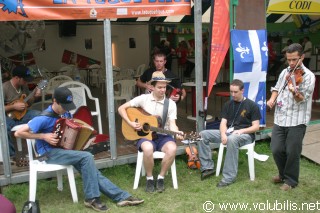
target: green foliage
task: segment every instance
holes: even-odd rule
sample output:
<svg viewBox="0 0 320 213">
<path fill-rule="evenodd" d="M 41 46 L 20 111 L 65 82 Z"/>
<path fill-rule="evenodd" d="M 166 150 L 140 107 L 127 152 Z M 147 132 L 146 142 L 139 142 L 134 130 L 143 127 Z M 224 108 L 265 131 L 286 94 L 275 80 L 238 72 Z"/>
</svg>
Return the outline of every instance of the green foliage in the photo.
<svg viewBox="0 0 320 213">
<path fill-rule="evenodd" d="M 146 182 L 145 178 L 140 178 L 139 188 L 136 190 L 132 190 L 135 171 L 135 164 L 118 166 L 111 168 L 103 169 L 101 172 L 113 182 L 137 197 L 144 199 L 145 203 L 139 206 L 131 207 L 117 207 L 116 204 L 104 195 L 101 198 L 113 212 L 148 212 L 152 213 L 173 212 L 205 212 L 202 205 L 207 201 L 212 202 L 215 206 L 214 212 L 256 212 L 260 209 L 263 212 L 272 212 L 269 208 L 278 208 L 279 212 L 294 212 L 294 206 L 300 207 L 302 203 L 313 203 L 319 202 L 320 192 L 319 193 L 320 184 L 319 179 L 320 173 L 319 166 L 305 159 L 301 159 L 300 182 L 298 187 L 293 190 L 286 192 L 280 191 L 279 186 L 271 183 L 271 177 L 278 173 L 269 148 L 269 142 L 256 142 L 256 153 L 267 154 L 271 157 L 265 162 L 255 161 L 255 171 L 256 177 L 255 181 L 249 181 L 247 157 L 244 150 L 240 152 L 239 159 L 239 169 L 237 181 L 233 184 L 225 188 L 220 189 L 216 188 L 216 184 L 220 181 L 221 177 L 212 177 L 200 182 L 200 171 L 196 170 L 191 170 L 187 168 L 185 155 L 177 156 L 176 160 L 179 190 L 172 189 L 172 182 L 170 173 L 165 179 L 165 183 L 166 189 L 164 193 L 156 193 L 148 194 L 144 191 Z M 64 177 L 64 185 L 65 189 L 61 192 L 57 190 L 57 183 L 55 179 L 45 180 L 38 181 L 37 198 L 40 202 L 41 211 L 45 213 L 68 212 L 94 212 L 93 210 L 85 208 L 83 203 L 84 197 L 82 189 L 82 180 L 78 174 L 76 182 L 79 200 L 79 204 L 73 204 L 70 191 L 68 185 L 68 181 Z M 20 212 L 23 204 L 28 198 L 28 183 L 6 186 L 3 191 L 5 196 L 14 202 L 18 212 Z M 229 209 L 223 210 L 218 206 L 224 203 L 234 203 L 247 204 L 252 209 L 240 210 L 239 205 L 237 210 L 233 210 Z M 154 176 L 158 174 L 161 166 L 160 161 L 156 161 Z M 315 211 L 307 211 L 305 204 L 303 209 L 298 212 L 315 212 L 320 209 L 320 204 L 313 209 Z M 217 155 L 215 151 L 213 157 L 216 163 Z"/>
</svg>

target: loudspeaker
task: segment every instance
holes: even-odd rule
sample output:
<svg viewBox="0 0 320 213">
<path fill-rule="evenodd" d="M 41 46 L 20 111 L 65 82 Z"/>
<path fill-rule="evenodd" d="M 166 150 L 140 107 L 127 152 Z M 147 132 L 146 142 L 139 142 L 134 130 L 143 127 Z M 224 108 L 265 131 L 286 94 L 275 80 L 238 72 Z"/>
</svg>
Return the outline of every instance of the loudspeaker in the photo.
<svg viewBox="0 0 320 213">
<path fill-rule="evenodd" d="M 77 28 L 76 21 L 72 20 L 69 20 L 65 21 L 59 21 L 59 36 L 62 37 L 67 37 L 76 36 L 76 30 Z"/>
</svg>

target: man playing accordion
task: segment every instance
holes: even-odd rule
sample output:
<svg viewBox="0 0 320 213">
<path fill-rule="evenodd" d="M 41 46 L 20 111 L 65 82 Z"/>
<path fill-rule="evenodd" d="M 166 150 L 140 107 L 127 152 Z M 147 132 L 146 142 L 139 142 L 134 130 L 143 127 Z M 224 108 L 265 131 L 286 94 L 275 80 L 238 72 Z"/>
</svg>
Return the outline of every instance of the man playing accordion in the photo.
<svg viewBox="0 0 320 213">
<path fill-rule="evenodd" d="M 63 149 L 57 146 L 59 139 L 57 134 L 53 133 L 54 127 L 57 120 L 60 117 L 70 118 L 71 116 L 68 111 L 76 108 L 71 91 L 65 87 L 59 87 L 54 90 L 53 99 L 53 103 L 44 111 L 52 114 L 56 116 L 41 115 L 36 117 L 17 131 L 15 133 L 16 137 L 36 139 L 36 149 L 40 156 L 44 156 L 45 161 L 49 164 L 72 165 L 78 170 L 82 177 L 85 199 L 84 203 L 86 207 L 91 208 L 97 211 L 104 211 L 108 210 L 108 207 L 100 201 L 100 191 L 110 198 L 118 204 L 118 206 L 139 205 L 145 201 L 131 196 L 128 192 L 124 191 L 111 182 L 108 178 L 104 177 L 96 167 L 93 155 L 89 152 Z"/>
</svg>

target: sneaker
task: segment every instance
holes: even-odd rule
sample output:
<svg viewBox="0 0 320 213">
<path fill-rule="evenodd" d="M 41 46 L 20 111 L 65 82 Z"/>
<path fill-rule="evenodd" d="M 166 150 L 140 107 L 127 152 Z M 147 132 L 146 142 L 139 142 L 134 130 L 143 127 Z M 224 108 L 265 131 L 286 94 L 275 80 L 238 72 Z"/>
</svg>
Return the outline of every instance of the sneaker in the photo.
<svg viewBox="0 0 320 213">
<path fill-rule="evenodd" d="M 164 191 L 165 190 L 164 185 L 164 179 L 158 179 L 157 182 L 156 186 L 157 192 L 161 192 L 160 193 Z"/>
<path fill-rule="evenodd" d="M 226 187 L 230 185 L 231 184 L 233 183 L 228 183 L 221 181 L 216 185 L 218 188 Z"/>
<path fill-rule="evenodd" d="M 154 180 L 147 180 L 146 187 L 146 192 L 152 193 L 153 191 L 154 193 Z"/>
<path fill-rule="evenodd" d="M 108 211 L 110 209 L 104 204 L 102 204 L 99 197 L 91 199 L 89 199 L 85 200 L 84 203 L 87 208 L 91 208 L 95 210 L 95 211 L 104 212 Z"/>
<path fill-rule="evenodd" d="M 204 170 L 201 174 L 201 181 L 209 177 L 214 175 L 215 171 L 214 169 L 206 169 L 208 170 Z"/>
<path fill-rule="evenodd" d="M 129 197 L 126 199 L 117 203 L 117 206 L 121 207 L 128 206 L 133 206 L 138 205 L 144 202 L 144 200 L 130 196 L 131 197 Z"/>
</svg>

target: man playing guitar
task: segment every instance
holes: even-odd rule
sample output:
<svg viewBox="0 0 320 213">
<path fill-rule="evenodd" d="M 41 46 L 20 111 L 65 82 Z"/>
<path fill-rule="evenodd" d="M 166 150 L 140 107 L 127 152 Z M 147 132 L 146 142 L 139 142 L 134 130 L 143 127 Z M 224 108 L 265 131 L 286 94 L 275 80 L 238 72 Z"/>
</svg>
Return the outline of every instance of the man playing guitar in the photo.
<svg viewBox="0 0 320 213">
<path fill-rule="evenodd" d="M 183 139 L 183 132 L 180 132 L 176 124 L 177 114 L 177 108 L 175 103 L 173 100 L 165 98 L 167 83 L 170 82 L 161 71 L 153 72 L 150 84 L 152 88 L 150 94 L 143 94 L 120 106 L 118 110 L 119 113 L 128 127 L 137 130 L 137 132 L 142 130 L 144 126 L 140 115 L 136 119 L 130 120 L 130 114 L 127 112 L 134 107 L 139 107 L 149 114 L 160 117 L 165 120 L 162 127 L 166 130 L 170 130 L 177 133 L 176 136 L 177 139 Z M 164 177 L 167 171 L 171 166 L 175 158 L 177 146 L 175 140 L 171 135 L 162 134 L 156 133 L 154 138 L 140 138 L 137 143 L 137 148 L 144 153 L 143 161 L 147 177 L 146 192 L 154 192 L 154 182 L 152 173 L 154 165 L 153 152 L 156 151 L 161 151 L 165 153 L 165 156 L 162 161 L 161 166 L 161 170 L 157 179 L 156 190 L 160 192 L 164 191 Z"/>
<path fill-rule="evenodd" d="M 11 129 L 15 126 L 20 124 L 24 124 L 40 113 L 40 111 L 32 110 L 28 110 L 27 107 L 32 105 L 34 98 L 41 96 L 41 90 L 37 88 L 35 90 L 32 97 L 25 103 L 22 98 L 30 93 L 26 82 L 32 82 L 33 78 L 30 71 L 27 67 L 23 66 L 18 66 L 13 69 L 12 74 L 12 78 L 4 83 L 3 84 L 4 101 L 5 107 L 6 117 L 7 131 L 9 143 L 9 151 L 11 157 L 15 155 L 15 150 L 14 146 L 12 142 L 11 133 Z M 21 114 L 22 112 L 23 117 L 18 119 L 13 115 L 17 114 Z"/>
</svg>

